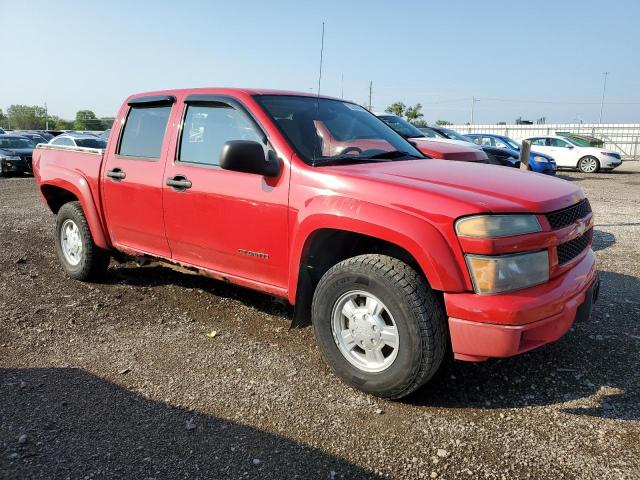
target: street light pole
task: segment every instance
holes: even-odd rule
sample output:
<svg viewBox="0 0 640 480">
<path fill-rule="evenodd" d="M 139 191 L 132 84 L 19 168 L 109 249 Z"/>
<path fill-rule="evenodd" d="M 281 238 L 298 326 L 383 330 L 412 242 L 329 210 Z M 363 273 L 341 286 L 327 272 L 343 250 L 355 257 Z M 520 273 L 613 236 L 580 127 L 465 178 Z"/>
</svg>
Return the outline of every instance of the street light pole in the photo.
<svg viewBox="0 0 640 480">
<path fill-rule="evenodd" d="M 471 104 L 471 112 L 470 121 L 470 125 L 473 125 L 474 123 L 474 111 L 475 103 L 479 100 L 474 97 L 472 97 Z"/>
<path fill-rule="evenodd" d="M 602 122 L 603 111 L 604 103 L 606 88 L 607 81 L 607 77 L 610 72 L 603 72 L 604 78 L 603 90 L 602 95 L 599 122 L 600 125 Z"/>
</svg>

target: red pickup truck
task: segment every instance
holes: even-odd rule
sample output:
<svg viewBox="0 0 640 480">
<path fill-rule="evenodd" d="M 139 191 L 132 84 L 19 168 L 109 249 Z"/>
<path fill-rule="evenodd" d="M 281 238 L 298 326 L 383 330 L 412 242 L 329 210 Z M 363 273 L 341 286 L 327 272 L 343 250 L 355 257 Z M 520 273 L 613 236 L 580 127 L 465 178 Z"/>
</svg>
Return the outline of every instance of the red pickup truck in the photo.
<svg viewBox="0 0 640 480">
<path fill-rule="evenodd" d="M 429 159 L 365 108 L 343 100 L 298 93 L 241 89 L 190 89 L 137 94 L 128 98 L 120 108 L 105 150 L 39 145 L 34 153 L 34 171 L 42 197 L 57 219 L 55 243 L 60 261 L 70 277 L 87 281 L 104 273 L 112 256 L 148 257 L 175 264 L 208 276 L 282 297 L 295 305 L 294 324 L 311 320 L 318 345 L 336 375 L 357 388 L 387 398 L 401 398 L 427 382 L 437 372 L 447 353 L 460 360 L 475 361 L 515 355 L 559 339 L 578 318 L 588 317 L 599 287 L 591 245 L 593 220 L 590 204 L 579 188 L 564 180 L 489 165 Z"/>
</svg>

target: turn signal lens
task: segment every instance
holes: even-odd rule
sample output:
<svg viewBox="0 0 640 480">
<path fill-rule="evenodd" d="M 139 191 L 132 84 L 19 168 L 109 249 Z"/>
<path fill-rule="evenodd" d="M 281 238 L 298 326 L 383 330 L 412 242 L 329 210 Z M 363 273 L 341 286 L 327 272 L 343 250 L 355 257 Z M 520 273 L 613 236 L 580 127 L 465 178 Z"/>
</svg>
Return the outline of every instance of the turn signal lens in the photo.
<svg viewBox="0 0 640 480">
<path fill-rule="evenodd" d="M 465 257 L 475 292 L 481 294 L 494 294 L 521 289 L 546 282 L 549 278 L 549 263 L 547 250 L 537 252 L 498 256 L 465 255 Z"/>
<path fill-rule="evenodd" d="M 455 226 L 456 231 L 459 236 L 469 237 L 490 238 L 512 236 L 529 233 L 533 233 L 541 231 L 541 227 L 535 215 L 525 214 L 515 214 L 511 215 L 478 215 L 462 218 L 456 221 Z"/>
</svg>

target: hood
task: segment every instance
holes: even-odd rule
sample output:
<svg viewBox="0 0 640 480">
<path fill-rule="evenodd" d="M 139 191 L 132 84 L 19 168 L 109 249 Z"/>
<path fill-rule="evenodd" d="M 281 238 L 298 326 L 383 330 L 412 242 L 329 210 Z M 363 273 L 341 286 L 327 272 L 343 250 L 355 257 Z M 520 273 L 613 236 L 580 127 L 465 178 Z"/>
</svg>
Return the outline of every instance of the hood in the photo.
<svg viewBox="0 0 640 480">
<path fill-rule="evenodd" d="M 2 148 L 1 150 L 0 148 L 0 153 L 4 155 L 19 156 L 21 157 L 26 156 L 32 155 L 33 151 L 33 148 Z"/>
<path fill-rule="evenodd" d="M 592 147 L 577 147 L 575 148 L 579 148 L 581 153 L 583 152 L 587 155 L 589 153 L 597 156 L 602 154 L 602 152 L 606 152 L 609 154 L 613 154 L 619 157 L 619 153 L 607 149 L 603 147 L 604 148 Z"/>
<path fill-rule="evenodd" d="M 340 182 L 347 188 L 360 182 L 373 183 L 377 185 L 357 185 L 355 192 L 372 192 L 372 200 L 412 211 L 418 210 L 438 213 L 449 218 L 467 214 L 483 212 L 514 212 L 545 213 L 573 205 L 584 197 L 582 191 L 571 182 L 553 177 L 508 167 L 483 164 L 437 160 L 415 160 L 322 167 L 323 171 L 352 181 Z M 383 198 L 378 194 L 385 191 Z"/>
<path fill-rule="evenodd" d="M 449 144 L 469 147 L 470 148 L 481 150 L 482 148 L 481 146 L 474 143 L 460 140 L 443 138 L 439 137 L 424 137 L 425 139 L 431 141 L 445 144 Z M 418 138 L 411 138 L 411 141 L 422 139 L 423 137 L 416 137 Z"/>
<path fill-rule="evenodd" d="M 422 152 L 434 158 L 439 159 L 466 161 L 486 161 L 487 157 L 480 149 L 471 147 L 470 145 L 465 145 L 464 142 L 454 143 L 451 141 L 441 142 L 431 138 L 427 138 L 417 137 L 409 140 L 417 145 L 415 146 Z"/>
<path fill-rule="evenodd" d="M 13 148 L 9 149 L 5 149 L 5 150 L 10 151 L 15 155 L 22 156 L 20 157 L 25 156 L 32 155 L 34 149 L 32 148 Z"/>
</svg>

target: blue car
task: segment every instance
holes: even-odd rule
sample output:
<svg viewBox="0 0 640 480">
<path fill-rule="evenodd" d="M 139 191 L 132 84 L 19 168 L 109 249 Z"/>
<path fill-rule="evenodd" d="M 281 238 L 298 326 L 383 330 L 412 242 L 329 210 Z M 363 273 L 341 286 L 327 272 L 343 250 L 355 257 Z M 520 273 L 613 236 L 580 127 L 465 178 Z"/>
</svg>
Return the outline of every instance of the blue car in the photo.
<svg viewBox="0 0 640 480">
<path fill-rule="evenodd" d="M 469 134 L 465 135 L 478 145 L 494 147 L 507 150 L 519 156 L 520 146 L 517 142 L 510 138 L 505 136 L 492 134 Z M 535 172 L 551 175 L 556 175 L 557 167 L 555 160 L 551 156 L 536 152 L 531 151 L 529 159 L 529 169 Z"/>
</svg>

